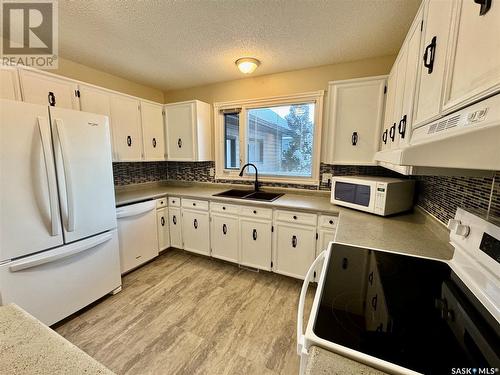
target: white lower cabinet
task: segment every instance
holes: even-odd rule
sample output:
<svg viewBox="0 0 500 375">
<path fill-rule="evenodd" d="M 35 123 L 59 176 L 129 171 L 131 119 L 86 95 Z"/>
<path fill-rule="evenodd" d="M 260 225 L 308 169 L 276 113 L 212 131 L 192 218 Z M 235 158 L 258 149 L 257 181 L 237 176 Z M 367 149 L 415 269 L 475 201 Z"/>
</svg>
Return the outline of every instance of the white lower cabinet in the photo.
<svg viewBox="0 0 500 375">
<path fill-rule="evenodd" d="M 211 255 L 213 257 L 236 263 L 239 261 L 238 253 L 239 239 L 239 219 L 237 215 L 230 215 L 212 212 L 211 215 Z"/>
<path fill-rule="evenodd" d="M 329 243 L 333 241 L 335 237 L 335 233 L 338 220 L 338 216 L 324 215 L 319 215 L 318 222 L 318 238 L 316 252 L 316 257 L 323 251 L 328 248 Z M 321 271 L 323 266 L 323 262 L 320 262 L 316 268 L 314 276 L 316 281 L 318 281 L 321 274 Z"/>
<path fill-rule="evenodd" d="M 183 248 L 182 228 L 181 219 L 181 210 L 179 207 L 175 207 L 169 206 L 168 212 L 169 222 L 170 246 L 181 249 Z"/>
<path fill-rule="evenodd" d="M 209 215 L 208 211 L 204 211 L 192 209 L 182 208 L 182 228 L 183 248 L 188 251 L 204 255 L 210 255 Z"/>
<path fill-rule="evenodd" d="M 164 207 L 157 210 L 157 221 L 158 241 L 159 251 L 167 249 L 170 245 L 169 222 L 168 212 L 168 208 Z"/>
<path fill-rule="evenodd" d="M 282 223 L 276 223 L 274 245 L 275 253 L 274 272 L 289 276 L 303 279 L 312 262 L 314 261 L 316 236 L 316 227 L 308 227 Z"/>
<path fill-rule="evenodd" d="M 240 264 L 242 265 L 270 271 L 271 270 L 272 232 L 272 219 L 261 219 L 250 217 L 240 217 Z"/>
</svg>

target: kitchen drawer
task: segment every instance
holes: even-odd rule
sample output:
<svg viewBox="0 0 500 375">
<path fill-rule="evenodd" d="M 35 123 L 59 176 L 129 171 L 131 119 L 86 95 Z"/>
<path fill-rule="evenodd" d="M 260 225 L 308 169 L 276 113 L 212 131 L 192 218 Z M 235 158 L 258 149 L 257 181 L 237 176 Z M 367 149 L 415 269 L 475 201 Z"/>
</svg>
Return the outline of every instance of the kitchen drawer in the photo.
<svg viewBox="0 0 500 375">
<path fill-rule="evenodd" d="M 161 198 L 160 198 L 156 200 L 156 208 L 159 208 L 166 207 L 167 203 L 167 198 L 165 197 Z"/>
<path fill-rule="evenodd" d="M 272 209 L 263 208 L 259 207 L 252 207 L 242 206 L 240 209 L 240 215 L 243 216 L 256 218 L 267 219 L 272 219 Z"/>
<path fill-rule="evenodd" d="M 209 203 L 210 202 L 201 200 L 185 199 L 183 197 L 181 204 L 183 208 L 187 208 L 199 210 L 208 211 L 208 207 Z"/>
<path fill-rule="evenodd" d="M 276 221 L 291 223 L 301 224 L 305 225 L 316 226 L 317 220 L 317 215 L 315 214 L 298 212 L 278 210 L 275 213 L 275 217 Z"/>
<path fill-rule="evenodd" d="M 212 201 L 210 205 L 211 211 L 216 212 L 228 214 L 235 214 L 235 215 L 239 214 L 240 209 L 239 206 L 221 203 L 213 202 Z"/>
<path fill-rule="evenodd" d="M 181 199 L 178 197 L 168 197 L 168 206 L 171 207 L 180 207 L 181 203 Z"/>
<path fill-rule="evenodd" d="M 320 227 L 329 228 L 335 229 L 337 224 L 338 218 L 338 216 L 324 215 L 320 215 L 319 217 L 318 224 Z"/>
</svg>

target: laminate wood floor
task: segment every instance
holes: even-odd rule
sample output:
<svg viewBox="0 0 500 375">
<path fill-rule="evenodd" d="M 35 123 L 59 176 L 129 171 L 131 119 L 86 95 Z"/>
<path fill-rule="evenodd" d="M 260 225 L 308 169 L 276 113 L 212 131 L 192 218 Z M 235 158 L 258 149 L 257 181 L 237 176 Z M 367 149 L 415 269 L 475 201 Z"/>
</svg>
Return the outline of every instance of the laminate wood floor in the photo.
<svg viewBox="0 0 500 375">
<path fill-rule="evenodd" d="M 296 353 L 296 317 L 301 281 L 275 274 L 263 272 L 257 273 L 242 269 L 234 265 L 209 258 L 192 255 L 180 250 L 168 250 L 153 261 L 123 277 L 123 291 L 114 296 L 110 296 L 81 311 L 54 328 L 58 333 L 118 374 L 239 374 L 243 375 L 262 374 L 299 374 L 299 358 Z M 312 293 L 308 294 L 306 311 L 310 310 Z"/>
</svg>

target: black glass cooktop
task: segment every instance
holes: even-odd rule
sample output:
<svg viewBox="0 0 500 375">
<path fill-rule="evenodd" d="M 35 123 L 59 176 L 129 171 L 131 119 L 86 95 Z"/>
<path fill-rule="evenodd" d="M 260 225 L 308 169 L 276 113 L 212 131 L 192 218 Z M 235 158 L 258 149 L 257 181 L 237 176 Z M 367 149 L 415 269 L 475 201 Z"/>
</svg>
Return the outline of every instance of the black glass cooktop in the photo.
<svg viewBox="0 0 500 375">
<path fill-rule="evenodd" d="M 451 374 L 455 368 L 483 368 L 500 367 L 500 326 L 445 263 L 437 261 L 390 253 L 334 244 L 328 266 L 319 309 L 314 327 L 315 334 L 324 339 L 424 374 Z"/>
</svg>

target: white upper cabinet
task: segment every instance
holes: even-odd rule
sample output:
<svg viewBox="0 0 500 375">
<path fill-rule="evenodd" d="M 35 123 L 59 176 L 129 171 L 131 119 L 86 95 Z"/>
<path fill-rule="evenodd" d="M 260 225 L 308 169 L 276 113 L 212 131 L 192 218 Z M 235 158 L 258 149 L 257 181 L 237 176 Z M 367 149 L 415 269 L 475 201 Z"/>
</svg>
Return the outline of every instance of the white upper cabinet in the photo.
<svg viewBox="0 0 500 375">
<path fill-rule="evenodd" d="M 427 0 L 425 14 L 423 25 L 423 46 L 420 50 L 418 61 L 419 78 L 415 103 L 416 107 L 412 127 L 415 128 L 439 116 L 442 108 L 442 99 L 444 87 L 444 81 L 447 56 L 447 49 L 449 41 L 450 27 L 453 7 L 456 1 L 452 0 Z"/>
<path fill-rule="evenodd" d="M 18 74 L 17 69 L 12 67 L 2 66 L 0 69 L 0 83 L 1 81 L 0 90 L 0 99 L 21 100 L 21 96 L 20 91 Z"/>
<path fill-rule="evenodd" d="M 46 105 L 50 105 L 63 108 L 79 110 L 79 101 L 77 95 L 78 86 L 76 82 L 62 78 L 58 78 L 53 75 L 46 73 L 24 69 L 19 69 L 20 82 L 21 86 L 23 101 L 36 104 Z"/>
<path fill-rule="evenodd" d="M 112 144 L 113 154 L 113 161 L 117 161 L 117 157 L 113 139 L 113 125 L 111 117 L 111 101 L 110 97 L 111 95 L 108 91 L 102 90 L 96 87 L 88 85 L 79 85 L 80 107 L 81 110 L 86 112 L 95 113 L 103 115 L 108 116 L 110 128 L 110 137 Z"/>
<path fill-rule="evenodd" d="M 164 124 L 163 117 L 163 105 L 142 101 L 141 102 L 141 120 L 143 136 L 144 158 L 146 161 L 165 160 Z"/>
<path fill-rule="evenodd" d="M 167 159 L 175 161 L 203 161 L 212 160 L 211 128 L 210 115 L 210 105 L 200 101 L 196 100 L 194 101 L 176 103 L 165 105 L 165 119 L 167 150 Z"/>
<path fill-rule="evenodd" d="M 390 129 L 393 123 L 394 111 L 395 99 L 396 89 L 397 65 L 395 64 L 392 68 L 387 80 L 386 98 L 385 111 L 382 129 L 381 136 L 381 149 L 384 150 L 390 148 L 389 133 Z"/>
<path fill-rule="evenodd" d="M 327 130 L 328 134 L 328 139 L 333 140 L 332 145 L 328 150 L 327 161 L 332 164 L 367 165 L 374 164 L 373 157 L 379 146 L 379 137 L 384 109 L 386 76 L 357 79 L 329 82 L 329 118 Z"/>
<path fill-rule="evenodd" d="M 449 65 L 444 104 L 444 110 L 458 108 L 500 90 L 500 1 L 483 2 L 492 6 L 488 9 L 473 1 L 463 0 L 458 2 L 452 21 L 452 37 L 449 52 Z"/>
<path fill-rule="evenodd" d="M 110 94 L 110 104 L 115 150 L 115 158 L 119 161 L 141 161 L 143 153 L 140 108 L 140 102 L 135 98 L 123 95 L 115 94 Z"/>
<path fill-rule="evenodd" d="M 410 29 L 405 42 L 405 49 L 406 60 L 405 58 L 404 88 L 402 95 L 401 109 L 399 117 L 395 118 L 396 124 L 396 139 L 395 144 L 399 147 L 407 146 L 409 141 L 413 117 L 415 93 L 415 88 L 417 83 L 418 69 L 420 62 L 421 39 L 422 31 L 423 7 L 419 12 L 415 18 Z"/>
</svg>

